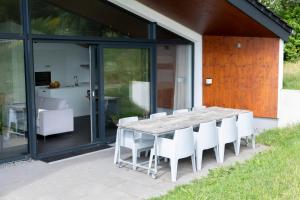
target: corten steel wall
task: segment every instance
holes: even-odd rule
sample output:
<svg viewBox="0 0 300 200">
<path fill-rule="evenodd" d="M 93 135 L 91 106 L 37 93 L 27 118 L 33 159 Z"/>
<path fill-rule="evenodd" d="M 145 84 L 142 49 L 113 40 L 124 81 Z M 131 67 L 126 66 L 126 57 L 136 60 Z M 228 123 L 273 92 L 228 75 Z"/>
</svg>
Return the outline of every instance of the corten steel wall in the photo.
<svg viewBox="0 0 300 200">
<path fill-rule="evenodd" d="M 277 118 L 278 94 L 278 77 L 279 55 L 279 38 L 273 38 L 239 37 L 204 36 L 203 41 L 203 101 L 205 106 L 220 106 L 227 107 L 248 109 L 253 111 L 256 117 Z M 206 85 L 204 80 L 208 78 L 214 79 L 212 85 Z"/>
</svg>

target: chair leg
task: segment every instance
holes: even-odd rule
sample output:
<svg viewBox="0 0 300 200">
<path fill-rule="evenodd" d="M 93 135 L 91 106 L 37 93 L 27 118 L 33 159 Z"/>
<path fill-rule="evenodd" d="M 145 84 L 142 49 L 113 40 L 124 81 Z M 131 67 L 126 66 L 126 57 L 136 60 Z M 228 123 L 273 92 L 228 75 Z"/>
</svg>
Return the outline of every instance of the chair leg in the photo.
<svg viewBox="0 0 300 200">
<path fill-rule="evenodd" d="M 196 168 L 196 161 L 195 157 L 196 157 L 194 153 L 191 157 L 192 164 L 193 172 L 195 173 L 197 171 Z M 201 169 L 200 168 L 200 170 L 201 170 Z"/>
<path fill-rule="evenodd" d="M 117 136 L 115 146 L 114 160 L 114 164 L 117 164 L 117 162 L 119 150 L 118 147 L 119 149 L 118 140 L 118 134 Z"/>
<path fill-rule="evenodd" d="M 134 147 L 132 150 L 132 158 L 133 170 L 136 170 L 137 159 L 138 153 L 136 149 Z"/>
<path fill-rule="evenodd" d="M 219 163 L 223 163 L 224 161 L 225 146 L 225 144 L 219 144 L 218 148 L 219 152 Z"/>
<path fill-rule="evenodd" d="M 252 148 L 255 149 L 255 135 L 253 133 L 252 138 Z"/>
<path fill-rule="evenodd" d="M 241 138 L 239 138 L 233 143 L 234 145 L 235 155 L 238 156 L 240 151 L 240 144 Z"/>
<path fill-rule="evenodd" d="M 138 151 L 137 156 L 139 159 L 141 156 L 141 151 Z"/>
<path fill-rule="evenodd" d="M 248 147 L 248 139 L 249 139 L 247 135 L 245 138 L 246 147 L 247 145 Z"/>
<path fill-rule="evenodd" d="M 200 171 L 202 167 L 202 162 L 203 150 L 202 149 L 198 149 L 197 147 L 196 154 L 196 161 L 197 171 Z"/>
<path fill-rule="evenodd" d="M 214 146 L 215 157 L 217 162 L 219 163 L 219 157 L 218 146 L 216 146 L 215 148 Z"/>
<path fill-rule="evenodd" d="M 152 164 L 154 155 L 154 152 L 151 148 L 149 160 L 149 164 L 148 169 L 149 167 L 148 172 L 147 174 L 150 175 L 150 169 L 152 168 Z"/>
<path fill-rule="evenodd" d="M 115 148 L 114 159 L 114 164 L 117 164 L 118 153 L 119 151 L 118 152 L 118 147 L 116 144 Z"/>
<path fill-rule="evenodd" d="M 173 182 L 176 182 L 177 173 L 178 161 L 177 159 L 173 158 L 170 159 L 171 167 L 171 178 Z"/>
<path fill-rule="evenodd" d="M 150 150 L 146 150 L 145 153 L 145 157 L 148 157 L 149 151 Z"/>
</svg>

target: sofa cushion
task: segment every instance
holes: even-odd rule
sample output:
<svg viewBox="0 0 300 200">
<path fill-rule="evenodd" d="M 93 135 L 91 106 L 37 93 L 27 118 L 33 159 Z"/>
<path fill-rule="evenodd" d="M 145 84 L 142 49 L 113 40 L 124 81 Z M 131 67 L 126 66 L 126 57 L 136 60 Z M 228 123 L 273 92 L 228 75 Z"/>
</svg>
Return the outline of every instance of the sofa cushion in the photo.
<svg viewBox="0 0 300 200">
<path fill-rule="evenodd" d="M 68 109 L 69 107 L 66 100 L 64 99 L 55 98 L 49 97 L 37 97 L 36 101 L 37 109 L 53 110 L 57 110 Z"/>
</svg>

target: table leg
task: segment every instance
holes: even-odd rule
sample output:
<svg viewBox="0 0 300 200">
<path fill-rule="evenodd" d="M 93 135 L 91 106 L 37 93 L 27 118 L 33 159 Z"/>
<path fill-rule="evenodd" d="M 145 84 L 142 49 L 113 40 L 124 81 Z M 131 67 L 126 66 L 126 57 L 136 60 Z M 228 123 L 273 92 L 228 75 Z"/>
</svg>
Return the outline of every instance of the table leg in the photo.
<svg viewBox="0 0 300 200">
<path fill-rule="evenodd" d="M 118 164 L 120 168 L 121 166 L 121 149 L 120 145 L 121 139 L 121 130 L 122 132 L 121 128 L 118 132 Z"/>
<path fill-rule="evenodd" d="M 119 147 L 118 143 L 120 142 L 118 142 L 119 136 L 119 128 L 117 129 L 116 138 L 115 149 L 114 160 L 114 164 L 117 164 L 118 163 L 118 159 Z"/>
<path fill-rule="evenodd" d="M 157 138 L 158 140 L 157 135 L 155 135 L 154 146 L 154 160 L 155 158 L 154 163 L 155 163 L 154 166 L 154 173 L 152 173 L 152 178 L 156 178 L 157 172 L 158 172 L 157 167 L 158 162 L 157 149 Z"/>
</svg>

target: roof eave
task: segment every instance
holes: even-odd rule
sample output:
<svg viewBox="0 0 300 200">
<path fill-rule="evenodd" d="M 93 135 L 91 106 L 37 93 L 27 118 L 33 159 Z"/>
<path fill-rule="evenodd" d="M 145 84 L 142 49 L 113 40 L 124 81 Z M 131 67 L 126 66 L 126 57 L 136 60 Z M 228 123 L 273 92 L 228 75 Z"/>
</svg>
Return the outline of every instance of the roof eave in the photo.
<svg viewBox="0 0 300 200">
<path fill-rule="evenodd" d="M 285 41 L 288 41 L 289 36 L 292 34 L 293 30 L 289 27 L 287 25 L 284 27 L 279 24 L 279 23 L 272 19 L 256 7 L 246 0 L 227 0 L 228 2 L 239 9 L 253 19 L 271 31 L 280 38 Z"/>
</svg>

